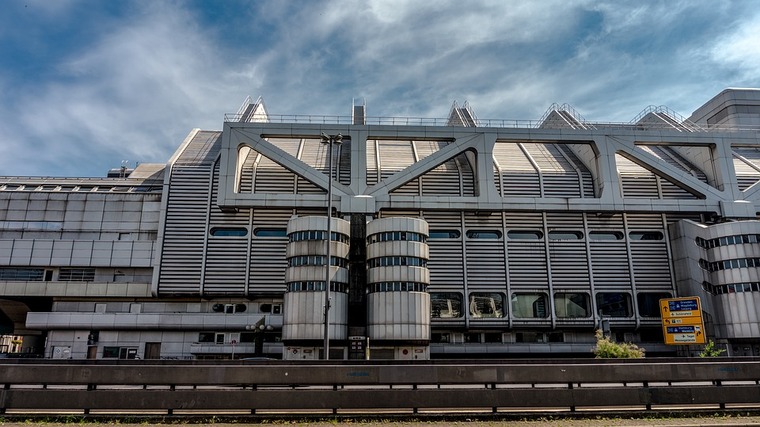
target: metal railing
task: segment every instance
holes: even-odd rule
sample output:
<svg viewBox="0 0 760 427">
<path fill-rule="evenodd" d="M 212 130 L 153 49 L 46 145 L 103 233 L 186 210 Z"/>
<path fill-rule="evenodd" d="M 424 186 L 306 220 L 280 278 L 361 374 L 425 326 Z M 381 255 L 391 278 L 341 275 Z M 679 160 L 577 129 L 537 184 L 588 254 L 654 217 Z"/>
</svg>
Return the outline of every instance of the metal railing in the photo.
<svg viewBox="0 0 760 427">
<path fill-rule="evenodd" d="M 261 122 L 272 123 L 282 123 L 326 125 L 353 125 L 353 120 L 351 116 L 330 115 L 275 115 L 269 114 L 265 116 L 261 115 Z M 450 126 L 449 118 L 397 117 L 368 117 L 365 118 L 365 125 L 416 126 L 433 126 L 437 127 Z M 590 129 L 632 129 L 636 130 L 651 129 L 673 130 L 673 124 L 664 122 L 659 123 L 633 124 L 629 122 L 593 122 L 574 116 L 582 125 Z M 478 127 L 508 128 L 539 128 L 544 120 L 496 119 L 485 119 L 475 118 Z M 721 126 L 701 127 L 693 124 L 693 131 L 702 132 L 720 131 L 725 132 L 749 131 L 760 132 L 760 126 Z M 242 117 L 237 114 L 225 114 L 224 122 L 240 122 Z"/>
<path fill-rule="evenodd" d="M 0 411 L 9 414 L 73 411 L 83 414 L 125 414 L 156 410 L 165 415 L 198 414 L 219 415 L 222 410 L 239 414 L 288 413 L 309 414 L 374 413 L 377 409 L 387 413 L 504 413 L 531 410 L 576 413 L 593 410 L 651 412 L 663 411 L 726 410 L 737 408 L 760 410 L 760 361 L 753 359 L 738 362 L 721 359 L 701 359 L 697 361 L 643 359 L 639 361 L 607 361 L 489 362 L 385 363 L 381 362 L 349 363 L 335 362 L 291 363 L 280 361 L 259 362 L 145 361 L 126 363 L 95 361 L 72 361 L 68 363 L 28 360 L 7 361 L 0 365 Z"/>
</svg>

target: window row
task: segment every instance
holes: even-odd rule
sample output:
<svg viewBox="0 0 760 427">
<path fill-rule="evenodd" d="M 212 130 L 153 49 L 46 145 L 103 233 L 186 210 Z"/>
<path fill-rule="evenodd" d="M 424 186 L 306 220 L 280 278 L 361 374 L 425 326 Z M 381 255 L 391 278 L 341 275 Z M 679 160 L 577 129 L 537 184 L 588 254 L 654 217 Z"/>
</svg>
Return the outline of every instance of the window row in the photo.
<svg viewBox="0 0 760 427">
<path fill-rule="evenodd" d="M 0 267 L 0 280 L 11 281 L 53 281 L 53 270 L 41 268 L 7 267 Z M 89 282 L 95 280 L 95 268 L 64 268 L 59 269 L 58 281 Z"/>
<path fill-rule="evenodd" d="M 325 281 L 300 281 L 298 282 L 288 282 L 286 285 L 289 292 L 318 291 L 325 291 Z M 334 292 L 348 293 L 349 285 L 346 283 L 330 281 L 330 290 Z"/>
<path fill-rule="evenodd" d="M 326 230 L 306 230 L 294 232 L 288 235 L 289 242 L 294 242 L 315 240 L 319 240 L 324 241 L 326 234 Z M 349 243 L 349 236 L 344 234 L 332 231 L 331 234 L 331 240 L 342 243 L 347 244 Z"/>
<path fill-rule="evenodd" d="M 703 259 L 698 260 L 700 267 L 710 272 L 714 272 L 722 270 L 742 268 L 749 268 L 760 267 L 760 258 L 743 258 L 739 259 L 733 259 L 720 261 L 710 262 Z"/>
<path fill-rule="evenodd" d="M 409 292 L 426 292 L 429 284 L 417 282 L 381 282 L 367 285 L 367 293 L 384 292 L 404 291 Z"/>
<path fill-rule="evenodd" d="M 741 244 L 756 243 L 760 242 L 760 234 L 749 234 L 747 235 L 734 235 L 711 239 L 705 239 L 698 237 L 695 240 L 697 245 L 705 249 L 709 249 L 724 246 Z"/>
<path fill-rule="evenodd" d="M 288 267 L 313 266 L 324 266 L 326 257 L 322 255 L 303 255 L 292 257 L 287 259 Z M 330 265 L 345 268 L 348 266 L 348 260 L 342 257 L 330 256 Z"/>
<path fill-rule="evenodd" d="M 427 236 L 423 234 L 414 232 L 402 231 L 394 231 L 390 232 L 384 232 L 378 233 L 368 236 L 367 243 L 370 244 L 379 242 L 392 241 L 412 241 L 421 242 L 425 243 L 427 240 Z"/>
<path fill-rule="evenodd" d="M 389 256 L 387 257 L 381 257 L 369 259 L 367 262 L 367 267 L 370 268 L 393 266 L 410 266 L 427 267 L 427 259 L 408 256 Z"/>
<path fill-rule="evenodd" d="M 212 227 L 209 232 L 211 236 L 218 237 L 244 237 L 248 235 L 248 227 L 225 227 Z M 257 237 L 287 237 L 286 228 L 255 228 L 253 234 Z"/>
<path fill-rule="evenodd" d="M 510 304 L 513 318 L 536 319 L 547 319 L 550 314 L 550 307 L 547 293 L 524 293 L 516 292 L 511 295 Z M 589 293 L 581 293 L 559 292 L 554 294 L 555 316 L 559 318 L 592 318 L 592 309 Z M 506 316 L 504 308 L 506 294 L 478 292 L 469 294 L 469 318 L 500 318 Z M 598 314 L 602 316 L 631 318 L 634 314 L 631 295 L 623 292 L 600 292 L 595 295 Z M 432 318 L 461 318 L 464 314 L 462 294 L 455 292 L 431 293 Z M 639 315 L 643 317 L 660 317 L 659 299 L 670 298 L 670 293 L 638 293 L 637 298 Z"/>
<path fill-rule="evenodd" d="M 760 292 L 760 282 L 750 282 L 718 285 L 714 285 L 708 282 L 704 281 L 702 286 L 705 291 L 713 295 L 717 295 L 733 293 L 748 292 Z"/>
</svg>

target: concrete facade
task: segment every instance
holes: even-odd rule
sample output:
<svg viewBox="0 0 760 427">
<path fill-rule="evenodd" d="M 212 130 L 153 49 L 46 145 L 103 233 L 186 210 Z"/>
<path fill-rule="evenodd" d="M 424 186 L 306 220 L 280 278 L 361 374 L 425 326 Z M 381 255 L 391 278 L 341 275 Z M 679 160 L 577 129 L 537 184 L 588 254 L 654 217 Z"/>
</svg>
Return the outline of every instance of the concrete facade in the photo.
<svg viewBox="0 0 760 427">
<path fill-rule="evenodd" d="M 468 106 L 453 106 L 448 120 L 369 118 L 361 105 L 349 119 L 269 115 L 261 101 L 247 101 L 237 114 L 226 117 L 222 131 L 193 130 L 165 165 L 144 164 L 101 179 L 0 177 L 0 307 L 5 327 L 24 337 L 22 351 L 64 358 L 176 358 L 285 357 L 298 346 L 302 358 L 318 358 L 324 302 L 324 265 L 317 262 L 325 243 L 293 233 L 324 230 L 328 188 L 332 185 L 334 228 L 340 235 L 330 248 L 336 260 L 331 316 L 331 358 L 405 358 L 588 355 L 600 320 L 609 321 L 615 339 L 636 342 L 655 355 L 692 351 L 663 345 L 658 306 L 660 297 L 702 296 L 710 336 L 734 355 L 760 355 L 758 307 L 760 261 L 760 184 L 760 89 L 726 89 L 686 119 L 663 107 L 650 107 L 628 124 L 588 122 L 569 106 L 553 105 L 539 121 L 479 120 Z M 330 161 L 322 135 L 342 135 Z"/>
</svg>

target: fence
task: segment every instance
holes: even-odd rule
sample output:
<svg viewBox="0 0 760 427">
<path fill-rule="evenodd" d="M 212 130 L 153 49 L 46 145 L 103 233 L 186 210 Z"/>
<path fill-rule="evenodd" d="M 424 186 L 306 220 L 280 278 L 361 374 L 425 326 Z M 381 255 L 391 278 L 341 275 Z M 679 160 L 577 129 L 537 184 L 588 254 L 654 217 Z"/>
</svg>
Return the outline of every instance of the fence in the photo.
<svg viewBox="0 0 760 427">
<path fill-rule="evenodd" d="M 693 361 L 649 359 L 645 361 L 603 362 L 596 361 L 498 362 L 450 362 L 398 364 L 361 363 L 347 364 L 336 362 L 297 364 L 282 362 L 177 362 L 103 363 L 99 361 L 83 361 L 68 363 L 34 360 L 8 361 L 0 364 L 0 411 L 7 414 L 59 413 L 69 411 L 84 414 L 199 414 L 216 415 L 228 413 L 254 414 L 271 413 L 323 414 L 362 413 L 439 413 L 467 411 L 494 413 L 533 410 L 577 412 L 596 410 L 658 411 L 678 409 L 705 409 L 760 408 L 760 360 L 728 361 L 717 359 Z"/>
</svg>

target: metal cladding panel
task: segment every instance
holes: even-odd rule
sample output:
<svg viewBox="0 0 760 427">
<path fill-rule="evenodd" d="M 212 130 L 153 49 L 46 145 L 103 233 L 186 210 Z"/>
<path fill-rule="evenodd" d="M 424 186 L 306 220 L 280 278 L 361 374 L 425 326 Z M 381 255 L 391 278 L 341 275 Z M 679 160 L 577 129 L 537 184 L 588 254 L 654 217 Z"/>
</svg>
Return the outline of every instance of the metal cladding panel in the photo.
<svg viewBox="0 0 760 427">
<path fill-rule="evenodd" d="M 562 151 L 554 144 L 530 143 L 523 143 L 522 145 L 535 162 L 542 174 L 544 191 L 545 197 L 581 197 L 581 188 L 582 184 L 581 179 L 576 169 L 564 155 Z"/>
<path fill-rule="evenodd" d="M 379 157 L 381 180 L 385 179 L 411 165 L 418 161 L 413 145 L 413 141 L 378 140 L 376 146 L 377 154 Z M 416 195 L 420 194 L 419 179 L 417 178 L 391 191 L 392 194 L 409 194 Z"/>
<path fill-rule="evenodd" d="M 462 256 L 463 240 L 461 213 L 455 212 L 443 212 L 425 211 L 423 215 L 428 224 L 430 231 L 449 230 L 459 232 L 459 238 L 428 238 L 429 254 L 428 268 L 430 272 L 431 287 L 435 289 L 441 286 L 453 286 L 461 288 L 464 281 L 464 260 Z"/>
<path fill-rule="evenodd" d="M 204 294 L 231 294 L 244 295 L 246 288 L 246 268 L 248 248 L 248 235 L 250 231 L 250 209 L 240 209 L 233 212 L 225 212 L 217 208 L 217 196 L 219 177 L 219 165 L 217 164 L 214 169 L 211 193 L 211 206 L 209 214 L 209 232 L 218 227 L 225 228 L 240 228 L 246 230 L 246 234 L 242 236 L 214 236 L 213 232 L 209 234 L 206 252 L 204 282 L 203 286 Z"/>
<path fill-rule="evenodd" d="M 760 180 L 760 149 L 752 147 L 732 147 L 733 153 L 733 163 L 738 183 L 739 189 L 743 191 Z"/>
<path fill-rule="evenodd" d="M 288 221 L 292 215 L 292 210 L 256 209 L 253 212 L 253 234 L 251 238 L 251 252 L 249 262 L 248 292 L 253 294 L 262 293 L 285 293 L 285 270 L 287 266 L 286 255 L 286 250 L 288 239 L 285 235 Z M 257 236 L 257 229 L 271 229 L 282 230 L 282 236 Z"/>
<path fill-rule="evenodd" d="M 209 187 L 212 169 L 210 164 L 183 166 L 174 165 L 166 198 L 168 196 L 158 288 L 158 293 L 201 293 L 201 273 L 203 262 L 204 244 L 206 233 L 206 222 L 209 205 Z"/>
<path fill-rule="evenodd" d="M 641 198 L 676 199 L 696 199 L 698 197 L 679 187 L 666 179 L 660 177 L 623 156 L 616 154 L 615 158 L 618 168 L 619 177 L 624 197 Z M 651 154 L 658 158 L 658 153 L 647 150 Z M 704 174 L 700 177 L 706 181 Z M 684 169 L 679 163 L 678 168 Z M 664 158 L 663 161 L 668 162 Z"/>
<path fill-rule="evenodd" d="M 541 197 L 541 186 L 538 172 L 525 154 L 521 149 L 518 143 L 497 142 L 494 146 L 494 157 L 501 169 L 501 177 L 503 184 L 501 196 L 506 197 L 512 196 L 519 197 Z"/>
<path fill-rule="evenodd" d="M 371 340 L 430 340 L 430 297 L 428 293 L 422 292 L 377 292 L 368 295 L 368 331 Z"/>
<path fill-rule="evenodd" d="M 548 286 L 548 281 L 547 260 L 544 242 L 520 241 L 509 241 L 508 246 L 509 278 L 513 288 L 519 287 L 526 288 L 542 288 Z"/>
<path fill-rule="evenodd" d="M 282 340 L 315 340 L 324 338 L 324 300 L 325 292 L 320 291 L 312 292 L 289 292 L 284 295 L 284 312 Z M 330 292 L 331 307 L 330 312 L 330 339 L 347 339 L 347 310 L 348 298 L 347 294 L 338 292 Z"/>
<path fill-rule="evenodd" d="M 590 241 L 592 274 L 597 289 L 630 289 L 631 283 L 630 271 L 628 267 L 628 255 L 626 246 L 624 241 Z"/>
<path fill-rule="evenodd" d="M 553 285 L 557 288 L 566 289 L 590 289 L 590 267 L 586 254 L 584 242 L 568 241 L 550 241 L 549 246 L 552 280 Z"/>
</svg>

